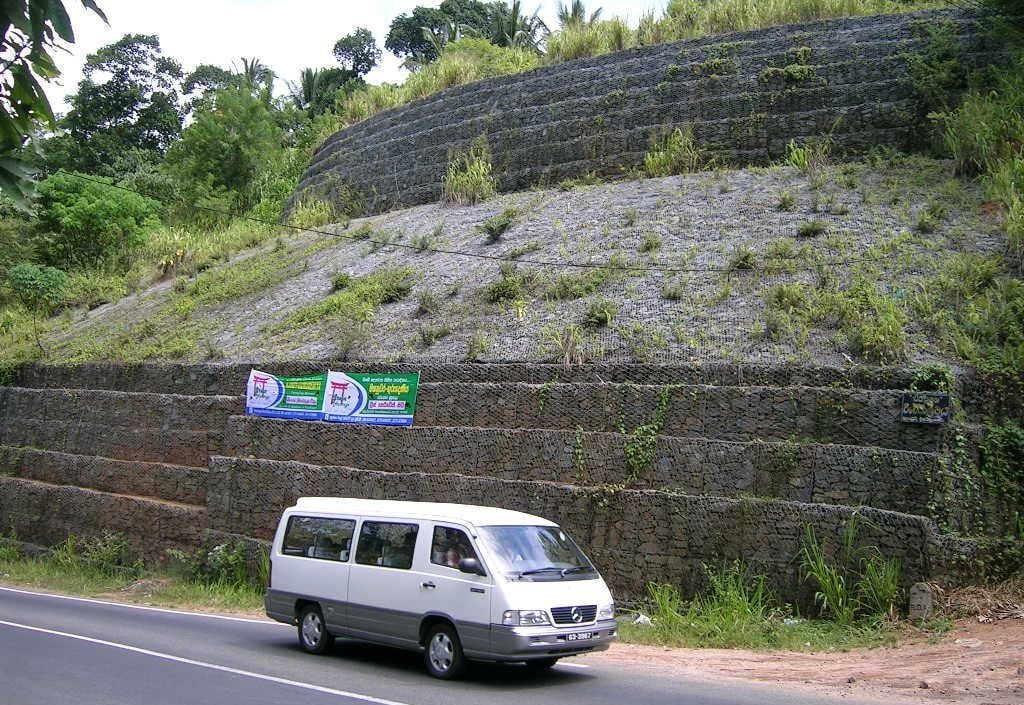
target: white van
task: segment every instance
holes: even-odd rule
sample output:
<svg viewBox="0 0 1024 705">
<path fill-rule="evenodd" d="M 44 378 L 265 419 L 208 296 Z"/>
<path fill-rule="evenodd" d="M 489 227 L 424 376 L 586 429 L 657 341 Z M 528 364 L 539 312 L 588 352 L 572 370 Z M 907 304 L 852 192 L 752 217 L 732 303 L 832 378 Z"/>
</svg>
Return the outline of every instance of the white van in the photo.
<svg viewBox="0 0 1024 705">
<path fill-rule="evenodd" d="M 467 659 L 520 662 L 539 669 L 552 667 L 559 658 L 608 648 L 617 631 L 612 597 L 601 576 L 574 542 L 553 522 L 528 514 L 498 508 L 453 504 L 323 497 L 302 499 L 283 512 L 271 550 L 271 578 L 265 601 L 267 614 L 275 620 L 297 625 L 300 645 L 310 653 L 325 653 L 336 636 L 369 641 L 423 652 L 427 670 L 438 678 L 455 678 L 464 670 Z"/>
</svg>

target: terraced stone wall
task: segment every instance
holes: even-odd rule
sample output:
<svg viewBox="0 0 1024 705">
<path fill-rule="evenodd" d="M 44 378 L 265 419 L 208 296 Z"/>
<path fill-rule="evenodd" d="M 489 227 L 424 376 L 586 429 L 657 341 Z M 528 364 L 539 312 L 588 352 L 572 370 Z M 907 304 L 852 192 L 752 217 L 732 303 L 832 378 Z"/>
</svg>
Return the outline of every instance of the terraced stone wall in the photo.
<svg viewBox="0 0 1024 705">
<path fill-rule="evenodd" d="M 830 388 L 834 391 L 799 400 L 804 409 L 829 406 L 827 399 L 844 390 L 906 390 L 912 386 L 914 369 L 857 367 L 848 368 L 786 364 L 709 363 L 651 364 L 596 364 L 573 368 L 553 364 L 485 363 L 453 363 L 440 360 L 417 363 L 393 363 L 350 361 L 313 360 L 248 363 L 198 364 L 148 363 L 135 365 L 116 363 L 88 363 L 72 366 L 27 364 L 18 369 L 9 383 L 16 386 L 43 389 L 63 388 L 191 395 L 241 395 L 251 366 L 279 375 L 297 375 L 320 372 L 326 369 L 411 373 L 420 372 L 422 384 L 440 383 L 549 385 L 563 383 L 631 383 L 651 387 L 667 385 L 738 387 L 785 387 Z M 1007 416 L 1019 418 L 1024 405 L 1024 380 L 995 380 L 970 370 L 958 374 L 957 402 L 969 420 Z M 545 393 L 540 387 L 531 393 L 530 404 L 537 403 Z M 0 411 L 5 402 L 0 396 Z"/>
<path fill-rule="evenodd" d="M 724 162 L 761 164 L 782 157 L 789 141 L 829 135 L 839 150 L 861 151 L 876 145 L 904 147 L 920 138 L 925 119 L 907 70 L 906 55 L 926 49 L 930 30 L 945 24 L 955 37 L 964 65 L 975 66 L 1001 59 L 1001 51 L 980 29 L 978 16 L 955 10 L 822 21 L 645 47 L 452 88 L 413 103 L 378 114 L 331 136 L 315 155 L 291 203 L 310 197 L 338 201 L 350 198 L 353 189 L 370 213 L 438 200 L 449 157 L 482 136 L 488 143 L 500 191 L 510 191 L 590 173 L 617 174 L 641 164 L 654 136 L 670 127 L 692 125 L 697 143 Z"/>
<path fill-rule="evenodd" d="M 604 493 L 563 484 L 413 472 L 393 473 L 280 461 L 216 457 L 211 459 L 209 514 L 211 530 L 222 535 L 238 534 L 264 540 L 271 539 L 280 511 L 303 495 L 335 495 L 387 499 L 451 501 L 498 506 L 542 515 L 557 521 L 584 545 L 620 600 L 643 597 L 648 581 L 674 583 L 689 593 L 703 584 L 703 565 L 739 558 L 766 572 L 776 593 L 788 601 L 807 605 L 812 597 L 800 578 L 798 557 L 805 524 L 813 524 L 819 537 L 834 546 L 844 525 L 856 510 L 862 520 L 861 540 L 902 561 L 905 582 L 941 576 L 952 572 L 951 557 L 971 549 L 968 545 L 949 546 L 930 521 L 921 517 L 872 509 L 773 501 L 696 496 L 652 490 L 632 490 Z"/>
<path fill-rule="evenodd" d="M 237 416 L 228 420 L 225 442 L 225 455 L 281 460 L 296 460 L 317 465 L 344 465 L 372 471 L 414 473 L 447 473 L 492 478 L 562 483 L 592 487 L 627 483 L 633 488 L 669 490 L 697 495 L 732 496 L 751 495 L 775 497 L 793 501 L 870 506 L 927 515 L 930 495 L 927 479 L 937 471 L 935 454 L 851 446 L 758 442 L 741 443 L 697 438 L 660 437 L 651 445 L 649 466 L 630 465 L 627 449 L 632 437 L 619 434 L 533 429 L 497 429 L 416 427 L 397 433 L 392 429 L 317 423 L 305 423 Z"/>
</svg>

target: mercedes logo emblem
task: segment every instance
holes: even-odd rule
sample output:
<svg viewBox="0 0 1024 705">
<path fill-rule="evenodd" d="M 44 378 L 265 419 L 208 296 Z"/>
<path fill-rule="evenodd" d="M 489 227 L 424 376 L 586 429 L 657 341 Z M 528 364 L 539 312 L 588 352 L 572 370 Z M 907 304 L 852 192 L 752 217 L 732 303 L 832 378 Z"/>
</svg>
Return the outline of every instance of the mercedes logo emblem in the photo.
<svg viewBox="0 0 1024 705">
<path fill-rule="evenodd" d="M 581 623 L 583 616 L 578 607 L 573 607 L 570 613 L 572 621 L 576 623 Z"/>
</svg>

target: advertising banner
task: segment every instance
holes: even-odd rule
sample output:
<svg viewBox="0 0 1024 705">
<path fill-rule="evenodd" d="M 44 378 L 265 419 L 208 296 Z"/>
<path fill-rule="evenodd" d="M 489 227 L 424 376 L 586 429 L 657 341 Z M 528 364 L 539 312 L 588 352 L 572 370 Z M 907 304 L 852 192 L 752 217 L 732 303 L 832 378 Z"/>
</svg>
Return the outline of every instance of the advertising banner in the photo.
<svg viewBox="0 0 1024 705">
<path fill-rule="evenodd" d="M 411 426 L 413 422 L 419 378 L 419 374 L 359 373 L 332 372 L 294 377 L 277 376 L 251 369 L 246 392 L 246 414 L 266 417 L 376 425 Z"/>
<path fill-rule="evenodd" d="M 322 420 L 323 414 L 324 393 L 327 375 L 319 374 L 294 377 L 281 377 L 255 370 L 251 370 L 247 386 L 246 401 L 246 414 L 275 418 L 286 418 L 308 420 Z"/>
<path fill-rule="evenodd" d="M 323 407 L 325 421 L 347 423 L 405 426 L 411 426 L 413 421 L 419 374 L 396 374 L 378 373 L 364 374 L 329 371 Z"/>
</svg>

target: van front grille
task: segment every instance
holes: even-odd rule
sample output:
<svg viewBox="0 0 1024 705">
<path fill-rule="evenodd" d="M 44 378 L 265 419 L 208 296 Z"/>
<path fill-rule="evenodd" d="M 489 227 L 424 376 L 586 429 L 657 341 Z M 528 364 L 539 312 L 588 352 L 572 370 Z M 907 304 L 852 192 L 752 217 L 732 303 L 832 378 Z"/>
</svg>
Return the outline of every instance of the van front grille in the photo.
<svg viewBox="0 0 1024 705">
<path fill-rule="evenodd" d="M 593 622 L 596 616 L 597 605 L 583 605 L 581 606 L 569 606 L 552 608 L 551 611 L 555 624 L 566 625 L 583 624 Z"/>
</svg>

